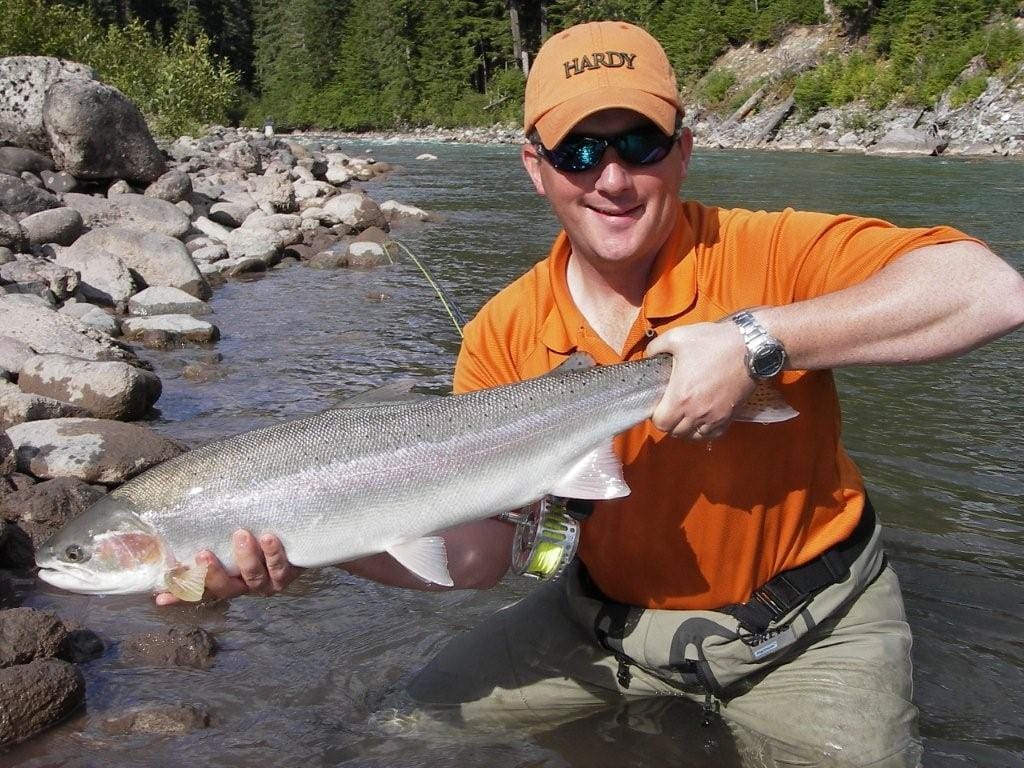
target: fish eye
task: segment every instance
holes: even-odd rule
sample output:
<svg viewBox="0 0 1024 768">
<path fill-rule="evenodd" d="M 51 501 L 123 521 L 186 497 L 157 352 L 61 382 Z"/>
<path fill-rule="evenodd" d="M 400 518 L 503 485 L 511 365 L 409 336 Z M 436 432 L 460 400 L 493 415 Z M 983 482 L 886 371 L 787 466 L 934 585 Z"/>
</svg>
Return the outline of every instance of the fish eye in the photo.
<svg viewBox="0 0 1024 768">
<path fill-rule="evenodd" d="M 90 557 L 89 553 L 84 548 L 77 544 L 70 544 L 64 551 L 64 559 L 70 562 L 75 563 L 83 562 L 87 561 Z"/>
</svg>

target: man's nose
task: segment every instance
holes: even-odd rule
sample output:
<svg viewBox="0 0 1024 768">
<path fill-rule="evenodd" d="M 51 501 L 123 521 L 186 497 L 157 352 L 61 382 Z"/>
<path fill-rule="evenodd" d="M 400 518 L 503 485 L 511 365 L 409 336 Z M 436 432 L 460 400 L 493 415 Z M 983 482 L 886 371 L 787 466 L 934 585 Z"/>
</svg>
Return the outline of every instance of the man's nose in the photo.
<svg viewBox="0 0 1024 768">
<path fill-rule="evenodd" d="M 632 173 L 618 155 L 614 148 L 610 147 L 606 151 L 598 178 L 595 186 L 598 190 L 608 193 L 620 193 L 629 189 L 633 186 Z"/>
</svg>

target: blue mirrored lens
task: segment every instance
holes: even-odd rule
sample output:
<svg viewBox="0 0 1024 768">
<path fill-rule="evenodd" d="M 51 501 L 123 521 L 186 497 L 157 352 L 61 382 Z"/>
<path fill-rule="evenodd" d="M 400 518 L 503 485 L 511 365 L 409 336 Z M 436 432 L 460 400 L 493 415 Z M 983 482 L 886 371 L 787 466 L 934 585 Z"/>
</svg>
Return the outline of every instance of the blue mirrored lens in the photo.
<svg viewBox="0 0 1024 768">
<path fill-rule="evenodd" d="M 639 165 L 649 165 L 660 161 L 668 154 L 675 139 L 665 135 L 655 128 L 643 128 L 607 138 L 570 135 L 553 149 L 542 148 L 542 153 L 554 167 L 561 171 L 578 172 L 589 170 L 599 165 L 608 146 L 613 146 L 621 159 L 628 164 Z"/>
</svg>

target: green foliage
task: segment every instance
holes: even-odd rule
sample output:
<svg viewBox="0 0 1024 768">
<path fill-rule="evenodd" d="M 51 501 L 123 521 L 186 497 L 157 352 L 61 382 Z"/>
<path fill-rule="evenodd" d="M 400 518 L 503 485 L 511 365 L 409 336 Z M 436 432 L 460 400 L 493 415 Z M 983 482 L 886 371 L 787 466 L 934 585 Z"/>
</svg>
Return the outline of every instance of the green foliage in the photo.
<svg viewBox="0 0 1024 768">
<path fill-rule="evenodd" d="M 193 131 L 200 122 L 240 119 L 259 126 L 269 117 L 280 127 L 397 128 L 429 124 L 453 126 L 519 121 L 524 85 L 520 61 L 513 53 L 512 15 L 518 19 L 517 41 L 532 59 L 546 36 L 580 21 L 621 18 L 648 28 L 663 44 L 688 96 L 716 109 L 735 111 L 757 86 L 738 87 L 730 74 L 710 71 L 717 56 L 741 44 L 773 45 L 792 27 L 822 22 L 823 0 L 5 0 L 0 20 L 0 53 L 57 55 L 86 62 L 137 102 L 159 132 Z M 984 55 L 984 70 L 975 78 L 956 85 L 953 101 L 973 99 L 987 74 L 1007 70 L 1024 59 L 1024 36 L 1008 19 L 1019 13 L 1019 0 L 831 0 L 849 33 L 868 36 L 862 53 L 832 59 L 790 81 L 800 114 L 861 99 L 875 109 L 894 101 L 927 105 L 949 88 L 974 56 Z"/>
<path fill-rule="evenodd" d="M 736 75 L 731 70 L 712 70 L 698 84 L 698 94 L 705 103 L 712 107 L 720 105 L 724 102 L 727 95 L 736 82 Z"/>
<path fill-rule="evenodd" d="M 74 60 L 95 68 L 100 79 L 118 88 L 141 109 L 155 132 L 169 136 L 198 130 L 204 123 L 224 121 L 237 96 L 238 74 L 209 53 L 211 40 L 200 29 L 190 36 L 184 29 L 173 33 L 168 43 L 160 43 L 138 20 L 132 19 L 124 27 L 111 26 L 104 29 L 87 10 L 59 5 L 47 5 L 38 0 L 6 0 L 8 12 L 0 16 L 0 55 L 48 55 Z"/>
<path fill-rule="evenodd" d="M 844 59 L 832 58 L 798 78 L 794 93 L 799 113 L 805 118 L 826 105 L 837 106 L 859 99 L 865 99 L 871 108 L 878 109 L 894 101 L 907 104 L 929 105 L 946 91 L 975 56 L 982 55 L 986 64 L 985 70 L 955 87 L 951 93 L 951 105 L 958 106 L 977 97 L 984 90 L 986 77 L 992 71 L 1014 65 L 1024 59 L 1024 36 L 1012 25 L 1004 22 L 987 27 L 972 28 L 983 16 L 976 4 L 955 20 L 928 16 L 926 10 L 936 11 L 935 0 L 910 0 L 903 19 L 885 28 L 884 45 L 875 45 L 873 54 L 854 54 Z M 883 59 L 878 52 L 886 48 L 890 55 Z"/>
<path fill-rule="evenodd" d="M 951 91 L 950 98 L 950 106 L 956 108 L 972 101 L 979 97 L 986 89 L 988 76 L 987 73 L 983 73 L 967 79 L 958 85 Z"/>
</svg>

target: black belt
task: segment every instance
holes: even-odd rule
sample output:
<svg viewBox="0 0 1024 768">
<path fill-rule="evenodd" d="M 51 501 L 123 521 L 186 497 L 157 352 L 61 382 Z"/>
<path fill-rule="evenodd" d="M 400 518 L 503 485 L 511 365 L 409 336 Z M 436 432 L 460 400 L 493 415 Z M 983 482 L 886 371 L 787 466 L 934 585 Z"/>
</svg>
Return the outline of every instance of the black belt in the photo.
<svg viewBox="0 0 1024 768">
<path fill-rule="evenodd" d="M 865 496 L 865 505 L 859 522 L 849 537 L 806 564 L 780 573 L 752 593 L 751 600 L 743 604 L 732 604 L 719 610 L 736 618 L 743 629 L 755 634 L 763 633 L 769 625 L 807 602 L 809 598 L 826 587 L 841 582 L 848 577 L 851 565 L 861 553 L 870 539 L 876 525 L 876 515 L 869 499 Z"/>
</svg>

